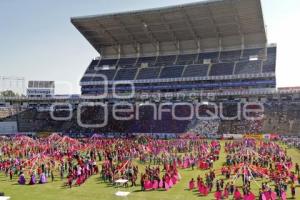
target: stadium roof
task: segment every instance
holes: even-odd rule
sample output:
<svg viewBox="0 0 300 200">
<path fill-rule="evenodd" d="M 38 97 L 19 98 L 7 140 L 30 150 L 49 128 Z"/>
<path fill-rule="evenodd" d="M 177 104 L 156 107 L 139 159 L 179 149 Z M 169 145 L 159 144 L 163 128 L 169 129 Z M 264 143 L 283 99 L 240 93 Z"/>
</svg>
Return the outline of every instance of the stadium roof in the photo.
<svg viewBox="0 0 300 200">
<path fill-rule="evenodd" d="M 149 54 L 169 52 L 199 51 L 207 51 L 213 49 L 226 49 L 236 47 L 248 48 L 266 45 L 267 39 L 260 0 L 211 0 L 169 7 L 109 14 L 79 17 L 70 18 L 73 24 L 100 54 L 105 56 L 114 55 L 124 55 Z"/>
</svg>

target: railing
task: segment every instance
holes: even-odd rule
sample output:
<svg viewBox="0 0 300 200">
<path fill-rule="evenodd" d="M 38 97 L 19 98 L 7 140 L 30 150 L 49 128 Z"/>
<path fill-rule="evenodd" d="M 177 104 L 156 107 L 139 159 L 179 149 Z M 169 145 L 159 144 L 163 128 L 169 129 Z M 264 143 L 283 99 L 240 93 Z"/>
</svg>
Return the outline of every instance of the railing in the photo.
<svg viewBox="0 0 300 200">
<path fill-rule="evenodd" d="M 176 98 L 186 97 L 191 98 L 195 97 L 214 96 L 230 96 L 253 95 L 271 95 L 300 94 L 300 88 L 296 89 L 278 90 L 274 88 L 259 88 L 255 89 L 245 89 L 211 90 L 195 90 L 189 91 L 171 92 L 163 93 L 159 92 L 135 93 L 131 99 L 140 98 L 140 99 L 155 98 L 159 97 L 164 98 L 171 98 L 178 97 Z M 23 102 L 30 101 L 63 101 L 78 102 L 88 100 L 93 95 L 87 96 L 83 95 L 74 97 L 70 96 L 64 96 L 42 97 L 6 97 L 0 96 L 0 100 L 5 101 L 25 101 Z M 109 99 L 114 98 L 114 96 L 109 93 L 104 99 Z M 95 95 L 93 99 L 100 99 Z M 127 94 L 123 93 L 125 95 Z"/>
<path fill-rule="evenodd" d="M 228 82 L 208 83 L 186 83 L 178 84 L 158 85 L 142 85 L 144 86 L 139 85 L 132 87 L 124 86 L 114 90 L 121 91 L 128 91 L 135 90 L 133 91 L 146 90 L 146 91 L 153 90 L 174 89 L 178 89 L 182 90 L 186 89 L 191 90 L 196 89 L 205 89 L 203 88 L 210 89 L 221 88 L 244 87 L 248 87 L 252 86 L 252 87 L 260 85 L 262 88 L 263 86 L 261 85 L 273 85 L 277 84 L 275 80 L 262 80 L 258 81 L 249 81 L 245 82 L 237 81 Z M 87 92 L 100 92 L 104 91 L 104 88 L 82 88 L 82 91 Z M 106 89 L 111 90 L 111 86 Z"/>
<path fill-rule="evenodd" d="M 147 79 L 139 80 L 122 80 L 122 82 L 137 83 L 156 83 L 177 82 L 192 81 L 196 81 L 215 80 L 222 80 L 241 79 L 264 78 L 275 77 L 275 73 L 264 73 L 260 74 L 249 74 L 231 75 L 215 76 L 195 77 L 190 77 L 170 78 Z M 90 86 L 95 85 L 112 84 L 118 81 L 106 81 L 108 82 L 100 81 L 85 81 L 80 83 L 81 86 L 85 86 L 89 85 Z M 96 75 L 94 74 L 86 74 L 85 77 L 93 77 Z"/>
</svg>

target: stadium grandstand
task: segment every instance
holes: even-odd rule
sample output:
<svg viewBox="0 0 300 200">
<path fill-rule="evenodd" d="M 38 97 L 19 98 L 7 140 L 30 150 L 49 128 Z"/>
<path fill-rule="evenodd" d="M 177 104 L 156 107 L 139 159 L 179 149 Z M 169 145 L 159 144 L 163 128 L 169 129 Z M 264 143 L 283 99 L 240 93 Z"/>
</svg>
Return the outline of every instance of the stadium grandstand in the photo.
<svg viewBox="0 0 300 200">
<path fill-rule="evenodd" d="M 276 67 L 276 45 L 268 45 L 260 1 L 250 1 L 210 1 L 160 9 L 156 9 L 106 15 L 71 18 L 71 21 L 74 25 L 99 53 L 101 55 L 98 59 L 92 60 L 80 83 L 82 87 L 82 95 L 95 95 L 103 93 L 103 75 L 107 79 L 110 89 L 114 82 L 128 82 L 134 85 L 136 92 L 175 92 L 183 90 L 196 90 L 200 91 L 220 89 L 253 88 L 275 89 L 276 85 L 275 71 Z M 129 91 L 125 83 L 123 87 L 117 87 L 120 92 Z"/>
<path fill-rule="evenodd" d="M 99 52 L 99 57 L 91 61 L 80 81 L 81 89 L 81 96 L 55 96 L 1 97 L 0 103 L 2 111 L 6 115 L 1 115 L 0 122 L 17 121 L 18 132 L 60 132 L 70 134 L 86 134 L 91 135 L 95 133 L 127 134 L 146 133 L 184 133 L 191 132 L 204 135 L 215 135 L 227 133 L 278 133 L 297 134 L 300 127 L 300 111 L 299 107 L 300 99 L 300 88 L 276 88 L 276 61 L 277 49 L 276 44 L 268 44 L 262 9 L 260 0 L 225 0 L 200 2 L 156 9 L 71 18 L 71 22 L 86 39 Z M 200 111 L 204 116 L 211 108 L 208 102 L 220 103 L 224 104 L 224 116 L 236 116 L 236 103 L 245 104 L 249 102 L 261 102 L 265 107 L 263 120 L 251 121 L 243 119 L 227 121 L 220 118 L 205 121 L 194 118 L 182 121 L 175 120 L 169 115 L 164 113 L 161 120 L 153 119 L 153 108 L 146 106 L 152 103 L 156 105 L 166 102 L 181 102 L 193 103 L 202 102 L 208 103 Z M 125 101 L 139 105 L 140 119 L 133 119 L 125 121 L 118 121 L 109 114 L 108 119 L 108 125 L 104 127 L 90 127 L 80 126 L 77 122 L 79 117 L 86 124 L 93 124 L 104 120 L 104 110 L 100 107 L 79 109 L 81 103 L 92 102 L 108 103 L 108 110 L 111 111 L 114 103 Z M 182 105 L 176 112 L 183 116 L 189 116 L 189 110 Z M 119 93 L 116 99 L 114 93 Z M 108 94 L 104 95 L 107 88 Z M 60 119 L 55 120 L 53 116 Z"/>
</svg>

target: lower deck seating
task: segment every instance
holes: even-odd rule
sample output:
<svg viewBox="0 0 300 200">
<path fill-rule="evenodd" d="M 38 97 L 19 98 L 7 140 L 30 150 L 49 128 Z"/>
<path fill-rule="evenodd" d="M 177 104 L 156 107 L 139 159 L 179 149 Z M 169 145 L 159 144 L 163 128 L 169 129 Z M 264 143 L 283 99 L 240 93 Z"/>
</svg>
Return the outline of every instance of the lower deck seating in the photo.
<svg viewBox="0 0 300 200">
<path fill-rule="evenodd" d="M 16 120 L 16 117 L 13 116 L 18 113 L 18 110 L 14 108 L 10 107 L 0 107 L 0 121 L 4 120 L 3 121 L 9 120 L 7 121 L 12 121 Z"/>
<path fill-rule="evenodd" d="M 114 133 L 118 132 L 131 133 L 164 133 L 168 132 L 177 133 L 181 133 L 192 128 L 202 131 L 209 130 L 211 131 L 217 128 L 216 132 L 223 134 L 224 133 L 233 132 L 239 134 L 253 132 L 268 132 L 266 133 L 278 132 L 285 134 L 293 133 L 295 135 L 299 133 L 300 123 L 300 111 L 299 102 L 287 101 L 283 101 L 274 103 L 269 100 L 264 105 L 264 119 L 255 121 L 243 120 L 227 120 L 217 119 L 213 120 L 208 123 L 202 120 L 193 119 L 184 121 L 172 119 L 171 113 L 166 112 L 162 113 L 162 120 L 154 120 L 153 114 L 156 112 L 151 105 L 141 105 L 138 111 L 139 115 L 139 119 L 126 121 L 115 120 L 110 114 L 108 117 L 108 122 L 107 126 L 97 129 L 80 127 L 77 120 L 77 107 L 74 108 L 72 118 L 67 121 L 61 121 L 53 120 L 49 112 L 40 112 L 35 109 L 28 109 L 14 113 L 9 112 L 10 117 L 19 122 L 18 123 L 19 132 L 64 132 L 68 133 L 74 131 L 84 133 L 93 133 L 96 131 L 105 133 L 109 132 Z M 104 111 L 100 107 L 82 108 L 80 115 L 81 119 L 84 123 L 96 122 L 103 122 Z M 222 110 L 224 116 L 231 117 L 236 116 L 238 111 L 238 107 L 237 103 L 227 103 L 224 99 Z M 177 116 L 189 116 L 191 109 L 187 106 L 177 106 L 175 112 Z M 203 116 L 210 110 L 214 108 L 206 107 L 201 107 L 198 115 Z M 59 111 L 54 114 L 60 116 L 64 116 L 69 113 L 65 111 Z M 108 105 L 108 113 L 112 113 L 113 108 L 112 105 Z M 165 109 L 172 109 L 172 105 L 165 105 Z M 7 110 L 0 110 L 0 113 L 7 115 Z M 158 109 L 159 103 L 156 104 Z"/>
</svg>

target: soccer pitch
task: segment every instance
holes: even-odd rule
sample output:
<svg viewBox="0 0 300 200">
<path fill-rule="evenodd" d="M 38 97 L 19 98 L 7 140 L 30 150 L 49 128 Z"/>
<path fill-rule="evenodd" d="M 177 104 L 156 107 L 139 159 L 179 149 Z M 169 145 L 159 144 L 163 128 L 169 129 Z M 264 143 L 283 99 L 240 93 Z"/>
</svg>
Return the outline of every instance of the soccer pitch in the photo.
<svg viewBox="0 0 300 200">
<path fill-rule="evenodd" d="M 16 175 L 12 181 L 2 173 L 0 175 L 0 191 L 5 193 L 5 196 L 10 196 L 12 200 L 22 200 L 26 199 L 35 200 L 53 200 L 57 199 L 62 200 L 72 200 L 76 199 L 85 200 L 96 200 L 100 199 L 111 200 L 117 199 L 142 200 L 158 200 L 197 199 L 215 199 L 214 195 L 215 193 L 215 186 L 209 196 L 201 196 L 197 190 L 191 191 L 188 190 L 188 184 L 191 178 L 196 179 L 199 174 L 202 178 L 209 170 L 200 170 L 196 168 L 193 171 L 190 167 L 189 169 L 180 169 L 179 171 L 182 178 L 179 183 L 175 185 L 168 191 L 161 190 L 155 191 L 141 191 L 141 186 L 123 188 L 123 187 L 118 188 L 110 185 L 102 181 L 99 174 L 91 177 L 81 186 L 69 188 L 64 186 L 65 180 L 61 181 L 57 173 L 54 181 L 43 185 L 37 184 L 32 186 L 28 185 L 19 185 L 17 182 L 18 178 Z M 222 140 L 221 144 L 222 146 L 219 160 L 214 163 L 214 169 L 216 170 L 220 169 L 225 161 L 224 144 Z M 288 149 L 287 152 L 291 156 L 294 163 L 300 163 L 300 152 L 295 149 Z M 267 180 L 256 179 L 256 182 L 252 181 L 251 184 L 251 191 L 256 195 L 257 195 L 262 182 Z M 126 197 L 119 197 L 114 194 L 118 191 L 126 191 L 131 193 Z M 139 164 L 139 170 L 144 171 L 146 165 Z M 242 181 L 240 177 L 235 184 L 241 186 L 242 186 Z M 290 189 L 288 187 L 287 198 L 291 197 Z M 217 179 L 225 178 L 217 172 L 217 174 Z M 300 190 L 297 186 L 296 197 L 300 194 Z M 231 195 L 228 199 L 232 199 Z M 271 181 L 269 186 L 272 186 Z M 140 183 L 138 179 L 137 183 Z"/>
</svg>

